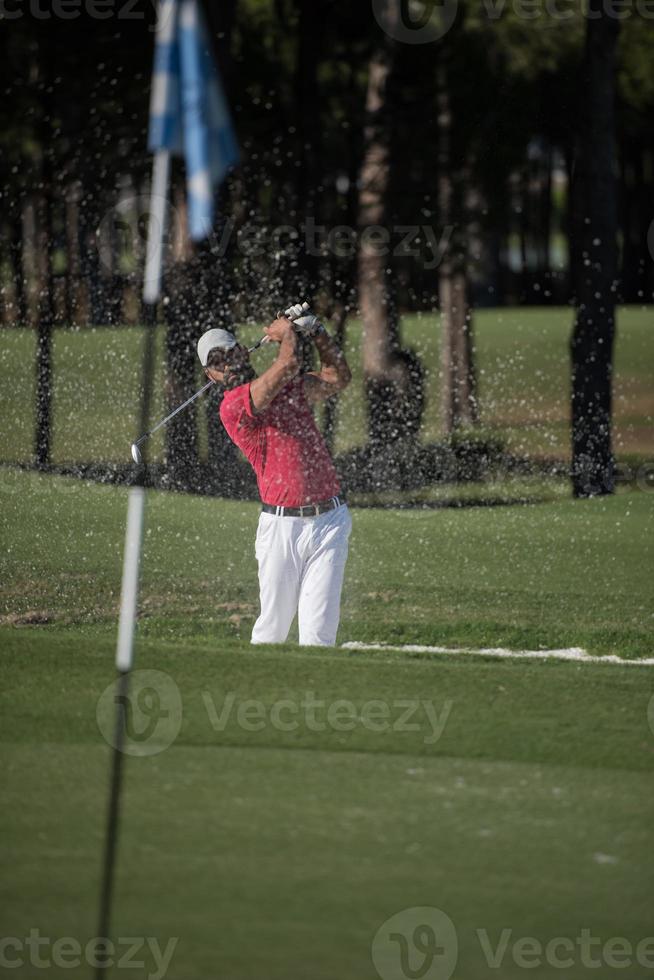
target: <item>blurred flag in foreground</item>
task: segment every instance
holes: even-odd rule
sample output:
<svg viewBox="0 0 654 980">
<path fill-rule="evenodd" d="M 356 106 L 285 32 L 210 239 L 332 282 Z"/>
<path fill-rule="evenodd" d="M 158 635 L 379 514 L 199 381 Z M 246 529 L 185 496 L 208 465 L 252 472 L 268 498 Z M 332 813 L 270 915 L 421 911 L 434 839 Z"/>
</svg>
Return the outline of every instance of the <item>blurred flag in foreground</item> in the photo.
<svg viewBox="0 0 654 980">
<path fill-rule="evenodd" d="M 215 187 L 238 160 L 238 148 L 221 83 L 213 57 L 203 15 L 198 0 L 163 0 L 160 4 L 151 95 L 148 147 L 153 152 L 165 150 L 185 158 L 187 177 L 189 228 L 191 237 L 196 240 L 206 237 L 211 231 L 213 220 L 213 203 Z"/>
</svg>

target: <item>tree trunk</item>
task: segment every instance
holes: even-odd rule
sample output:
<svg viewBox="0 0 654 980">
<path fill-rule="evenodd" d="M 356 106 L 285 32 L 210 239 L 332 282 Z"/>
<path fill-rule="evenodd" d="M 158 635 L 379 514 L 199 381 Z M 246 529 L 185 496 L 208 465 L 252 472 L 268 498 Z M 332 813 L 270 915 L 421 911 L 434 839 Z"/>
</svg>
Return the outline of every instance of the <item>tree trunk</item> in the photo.
<svg viewBox="0 0 654 980">
<path fill-rule="evenodd" d="M 551 268 L 550 245 L 552 230 L 552 173 L 553 159 L 552 146 L 548 143 L 541 161 L 541 193 L 540 197 L 541 205 L 540 228 L 540 250 L 539 267 L 541 291 L 541 295 L 547 290 L 551 290 Z"/>
<path fill-rule="evenodd" d="M 321 47 L 322 32 L 320 14 L 315 0 L 296 0 L 298 11 L 298 28 L 295 88 L 297 99 L 297 110 L 299 153 L 299 166 L 296 171 L 296 217 L 306 230 L 309 220 L 319 224 L 320 183 L 322 178 L 321 158 L 321 91 L 318 85 L 317 74 L 322 52 Z M 313 297 L 317 289 L 319 277 L 319 256 L 310 253 L 306 246 L 307 235 L 301 232 L 298 252 L 297 283 L 297 300 Z"/>
<path fill-rule="evenodd" d="M 36 412 L 35 457 L 37 468 L 46 469 L 50 462 L 52 431 L 51 406 L 52 402 L 52 334 L 54 323 L 54 288 L 52 262 L 52 184 L 51 163 L 46 147 L 43 170 L 43 189 L 37 221 L 39 268 L 39 301 L 36 355 Z"/>
<path fill-rule="evenodd" d="M 528 222 L 530 198 L 529 193 L 529 177 L 528 164 L 524 163 L 520 176 L 520 213 L 519 220 L 521 264 L 521 279 L 519 292 L 521 296 L 525 297 L 529 295 L 529 284 L 531 271 L 530 267 L 528 238 L 529 232 Z"/>
<path fill-rule="evenodd" d="M 590 0 L 590 17 L 588 21 L 575 186 L 574 246 L 577 253 L 576 315 L 571 342 L 572 394 L 572 481 L 574 497 L 585 497 L 611 493 L 614 489 L 614 464 L 611 441 L 613 348 L 614 344 L 617 264 L 617 205 L 615 131 L 615 75 L 619 20 L 605 13 L 601 0 Z"/>
<path fill-rule="evenodd" d="M 472 316 L 468 298 L 467 265 L 466 247 L 462 237 L 464 222 L 461 179 L 453 180 L 453 163 L 451 157 L 451 138 L 452 118 L 446 69 L 439 69 L 439 172 L 438 181 L 439 215 L 443 227 L 450 230 L 450 236 L 439 269 L 439 300 L 441 323 L 442 424 L 445 434 L 449 436 L 457 429 L 474 424 L 476 420 L 475 377 L 473 358 Z"/>
<path fill-rule="evenodd" d="M 208 307 L 211 312 L 211 326 L 234 331 L 234 313 L 233 309 L 234 289 L 233 263 L 235 258 L 235 235 L 230 237 L 226 224 L 232 192 L 232 183 L 229 179 L 220 189 L 216 230 L 216 240 L 224 243 L 224 250 L 219 254 L 199 255 L 199 260 L 203 266 L 209 292 L 207 299 Z M 235 489 L 234 476 L 236 469 L 237 451 L 225 431 L 220 418 L 219 411 L 223 394 L 218 387 L 209 390 L 204 399 L 204 410 L 206 419 L 208 455 L 207 460 L 208 481 L 206 488 L 217 494 L 233 495 Z"/>
<path fill-rule="evenodd" d="M 620 155 L 621 161 L 620 173 L 621 177 L 621 224 L 623 235 L 621 266 L 621 289 L 622 301 L 626 303 L 644 303 L 651 297 L 651 273 L 648 281 L 648 271 L 652 265 L 652 256 L 648 251 L 647 237 L 653 211 L 645 173 L 646 163 L 646 151 L 639 141 L 632 142 L 623 137 Z"/>
<path fill-rule="evenodd" d="M 415 352 L 401 349 L 388 246 L 371 234 L 371 229 L 386 228 L 388 216 L 388 197 L 391 163 L 390 156 L 393 74 L 395 63 L 394 43 L 387 39 L 379 44 L 370 61 L 367 96 L 364 157 L 360 176 L 358 277 L 359 281 L 359 302 L 363 326 L 363 369 L 368 408 L 368 426 L 371 449 L 376 452 L 393 447 L 396 453 L 411 449 L 417 438 L 424 408 L 424 374 Z"/>
<path fill-rule="evenodd" d="M 0 287 L 0 327 L 10 326 L 15 320 L 15 310 L 16 306 L 13 285 L 10 281 Z M 1 246 L 3 242 L 10 243 L 10 236 L 7 224 L 0 228 L 0 268 L 5 264 L 5 252 L 9 253 L 10 245 L 8 245 L 6 249 Z"/>
<path fill-rule="evenodd" d="M 323 422 L 323 435 L 328 448 L 333 455 L 336 430 L 339 395 L 337 394 L 326 400 L 324 409 Z M 348 313 L 346 306 L 341 303 L 332 317 L 333 336 L 340 349 L 344 347 L 345 329 Z"/>
<path fill-rule="evenodd" d="M 67 259 L 66 274 L 65 313 L 67 325 L 78 325 L 80 308 L 84 304 L 79 302 L 81 298 L 80 263 L 79 219 L 79 205 L 81 193 L 81 188 L 79 182 L 75 181 L 68 186 L 66 196 L 65 213 L 66 251 Z"/>
<path fill-rule="evenodd" d="M 36 396 L 35 461 L 38 468 L 46 469 L 50 462 L 52 433 L 51 407 L 52 403 L 52 336 L 55 315 L 52 253 L 54 245 L 52 215 L 54 203 L 54 181 L 52 128 L 55 124 L 52 81 L 54 74 L 51 54 L 42 54 L 39 72 L 44 83 L 45 96 L 42 106 L 43 114 L 39 125 L 41 140 L 41 185 L 35 209 L 35 241 L 37 264 L 38 298 L 38 310 L 36 360 Z"/>
<path fill-rule="evenodd" d="M 357 278 L 357 258 L 355 246 L 343 250 L 343 254 L 338 254 L 336 249 L 329 249 L 329 257 L 322 270 L 325 277 L 324 290 L 332 299 L 331 322 L 336 342 L 344 350 L 347 319 L 356 304 Z M 355 229 L 357 221 L 359 161 L 360 163 L 359 137 L 354 127 L 349 127 L 348 133 L 347 168 L 347 191 L 344 210 L 340 212 L 339 219 L 347 228 Z M 330 452 L 334 454 L 338 417 L 338 410 L 341 394 L 336 394 L 326 401 L 323 419 L 323 435 Z M 356 63 L 351 63 L 348 80 L 347 105 L 350 113 L 354 116 L 358 102 L 357 69 Z"/>
<path fill-rule="evenodd" d="M 203 11 L 214 54 L 220 69 L 222 79 L 225 85 L 226 93 L 229 97 L 230 91 L 231 59 L 231 41 L 237 5 L 237 0 L 221 0 L 220 4 L 209 0 L 200 0 Z"/>
<path fill-rule="evenodd" d="M 192 292 L 195 276 L 191 268 L 177 268 L 171 278 L 168 289 L 170 303 L 165 307 L 168 326 L 166 339 L 167 377 L 165 389 L 168 413 L 193 394 L 197 387 L 196 379 L 195 346 L 198 337 L 188 299 Z M 174 489 L 191 489 L 196 483 L 198 458 L 196 405 L 194 404 L 175 417 L 166 427 L 166 457 L 167 475 Z"/>
<path fill-rule="evenodd" d="M 41 285 L 39 276 L 38 220 L 37 216 L 38 206 L 38 196 L 33 193 L 26 197 L 22 212 L 22 253 L 21 257 L 23 282 L 25 286 L 26 306 L 26 322 L 31 327 L 37 328 L 38 323 Z"/>
<path fill-rule="evenodd" d="M 229 330 L 234 330 L 234 282 L 233 265 L 235 258 L 235 236 L 227 233 L 231 202 L 233 198 L 234 178 L 228 178 L 219 189 L 215 240 L 223 244 L 223 250 L 206 257 L 205 272 L 209 278 L 210 306 L 213 318 L 212 325 Z M 207 392 L 204 406 L 207 429 L 208 461 L 208 486 L 214 492 L 232 496 L 238 492 L 237 465 L 238 452 L 224 430 L 219 414 L 223 393 L 216 387 Z M 230 94 L 232 89 L 234 70 L 231 42 L 236 10 L 236 0 L 224 0 L 219 4 L 203 0 L 203 5 L 216 59 L 224 85 L 227 99 L 231 104 Z"/>
<path fill-rule="evenodd" d="M 12 218 L 10 229 L 9 253 L 10 257 L 12 279 L 14 286 L 14 295 L 15 299 L 13 316 L 15 324 L 26 325 L 28 321 L 28 309 L 26 279 L 23 266 L 23 245 L 20 212 Z"/>
<path fill-rule="evenodd" d="M 80 263 L 82 276 L 87 288 L 87 321 L 89 325 L 99 325 L 103 323 L 104 315 L 103 295 L 97 232 L 102 215 L 97 198 L 90 182 L 86 200 L 80 211 L 81 249 Z"/>
<path fill-rule="evenodd" d="M 164 307 L 167 326 L 166 341 L 167 374 L 165 389 L 168 412 L 187 399 L 196 389 L 196 341 L 206 327 L 207 310 L 204 301 L 202 270 L 187 230 L 187 206 L 183 190 L 179 185 L 172 193 L 176 213 L 180 216 L 171 246 L 172 260 L 165 281 L 165 293 L 168 300 Z M 166 460 L 167 476 L 175 489 L 190 489 L 196 480 L 198 461 L 197 413 L 195 404 L 174 418 L 166 428 Z"/>
<path fill-rule="evenodd" d="M 567 182 L 566 205 L 562 214 L 562 231 L 568 243 L 568 266 L 566 270 L 565 296 L 567 302 L 573 302 L 575 297 L 576 285 L 579 280 L 579 273 L 580 257 L 575 246 L 576 222 L 575 180 L 576 172 L 576 147 L 572 147 L 565 153 L 565 159 Z"/>
</svg>

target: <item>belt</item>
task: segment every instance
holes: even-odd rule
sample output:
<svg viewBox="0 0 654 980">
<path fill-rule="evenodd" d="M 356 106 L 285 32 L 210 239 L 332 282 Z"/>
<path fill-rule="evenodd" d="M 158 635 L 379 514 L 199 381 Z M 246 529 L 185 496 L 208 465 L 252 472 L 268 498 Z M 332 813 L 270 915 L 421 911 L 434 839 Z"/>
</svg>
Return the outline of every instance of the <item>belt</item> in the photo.
<svg viewBox="0 0 654 980">
<path fill-rule="evenodd" d="M 296 508 L 271 505 L 263 503 L 261 511 L 278 516 L 307 517 L 314 517 L 337 508 L 345 504 L 346 502 L 344 497 L 335 496 L 326 500 Z"/>
</svg>

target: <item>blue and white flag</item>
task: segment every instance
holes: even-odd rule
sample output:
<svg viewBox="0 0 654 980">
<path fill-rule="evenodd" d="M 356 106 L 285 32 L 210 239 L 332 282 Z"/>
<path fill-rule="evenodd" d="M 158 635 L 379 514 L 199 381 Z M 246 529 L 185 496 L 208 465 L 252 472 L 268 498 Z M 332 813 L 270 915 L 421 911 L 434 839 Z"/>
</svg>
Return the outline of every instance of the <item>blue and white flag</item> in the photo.
<svg viewBox="0 0 654 980">
<path fill-rule="evenodd" d="M 187 176 L 189 231 L 194 241 L 206 237 L 212 230 L 215 187 L 238 160 L 238 147 L 218 72 L 211 53 L 210 42 L 198 0 L 163 0 L 160 4 L 151 97 L 148 147 L 153 152 L 164 149 L 185 158 Z"/>
</svg>

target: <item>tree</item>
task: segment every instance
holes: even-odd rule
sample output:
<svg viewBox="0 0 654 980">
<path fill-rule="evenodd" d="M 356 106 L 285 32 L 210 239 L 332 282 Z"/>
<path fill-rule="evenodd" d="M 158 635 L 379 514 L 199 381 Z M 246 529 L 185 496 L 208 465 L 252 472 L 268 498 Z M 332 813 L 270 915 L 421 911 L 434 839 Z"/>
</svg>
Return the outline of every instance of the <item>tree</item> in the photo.
<svg viewBox="0 0 654 980">
<path fill-rule="evenodd" d="M 39 293 L 36 354 L 36 413 L 35 458 L 38 468 L 46 468 L 50 462 L 52 435 L 52 338 L 55 314 L 52 252 L 54 247 L 52 215 L 53 209 L 54 183 L 51 138 L 52 132 L 55 127 L 53 89 L 54 75 L 51 52 L 46 51 L 39 61 L 40 77 L 43 93 L 43 112 L 40 123 L 41 131 L 41 187 L 38 196 L 36 240 L 37 245 Z"/>
<path fill-rule="evenodd" d="M 439 83 L 438 90 L 439 155 L 438 194 L 440 220 L 448 239 L 439 268 L 439 301 L 441 325 L 441 396 L 443 429 L 448 436 L 460 427 L 473 425 L 477 421 L 475 371 L 473 354 L 472 315 L 468 297 L 467 257 L 463 236 L 465 232 L 463 197 L 465 193 L 461 173 L 456 174 L 451 150 L 452 134 L 452 112 L 450 100 L 450 84 L 446 64 L 442 63 L 438 72 Z M 465 174 L 466 182 L 470 181 L 470 174 Z"/>
<path fill-rule="evenodd" d="M 622 236 L 622 252 L 620 269 L 622 301 L 628 303 L 650 302 L 654 297 L 654 266 L 652 248 L 648 242 L 654 207 L 654 182 L 650 160 L 654 151 L 654 139 L 651 121 L 654 115 L 654 60 L 651 55 L 654 44 L 654 22 L 635 14 L 621 23 L 618 60 L 618 115 L 621 198 L 620 221 Z"/>
<path fill-rule="evenodd" d="M 380 230 L 388 229 L 388 198 L 391 173 L 391 147 L 396 63 L 396 42 L 385 36 L 375 44 L 369 66 L 363 160 L 360 173 L 358 278 L 360 311 L 363 323 L 363 369 L 368 408 L 368 433 L 372 453 L 384 450 L 399 461 L 412 449 L 418 434 L 424 409 L 424 373 L 415 352 L 401 348 L 398 317 L 388 244 Z"/>
<path fill-rule="evenodd" d="M 590 0 L 580 104 L 579 132 L 573 190 L 574 200 L 573 234 L 574 256 L 573 266 L 576 295 L 576 313 L 571 342 L 572 402 L 572 480 L 574 496 L 581 497 L 612 493 L 614 489 L 614 468 L 611 442 L 612 378 L 618 255 L 617 236 L 618 228 L 615 135 L 616 56 L 620 22 L 605 11 L 601 0 Z"/>
<path fill-rule="evenodd" d="M 193 244 L 188 235 L 186 203 L 181 180 L 175 197 L 175 213 L 177 217 L 173 247 L 173 261 L 165 278 L 165 289 L 168 299 L 165 311 L 167 326 L 166 346 L 167 358 L 166 392 L 170 410 L 191 395 L 197 386 L 197 365 L 196 342 L 201 333 L 213 326 L 234 329 L 229 314 L 226 257 L 214 255 L 209 240 Z M 197 408 L 193 407 L 177 416 L 166 428 L 166 462 L 169 480 L 173 486 L 182 489 L 198 486 L 198 457 Z M 217 389 L 209 392 L 205 400 L 208 437 L 209 467 L 215 487 L 220 483 L 220 476 L 235 458 L 219 420 L 220 393 Z M 219 7 L 205 1 L 202 5 L 214 56 L 223 75 L 225 62 L 231 67 L 229 48 L 237 1 L 230 0 Z M 221 189 L 217 196 L 221 204 L 225 207 L 228 195 Z"/>
</svg>

